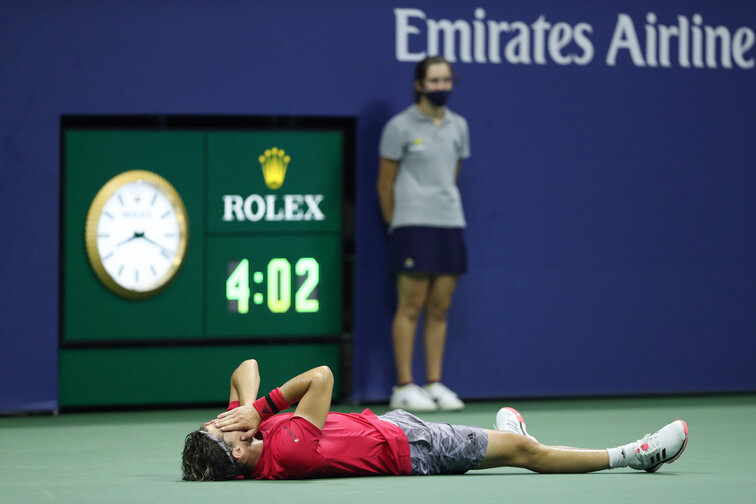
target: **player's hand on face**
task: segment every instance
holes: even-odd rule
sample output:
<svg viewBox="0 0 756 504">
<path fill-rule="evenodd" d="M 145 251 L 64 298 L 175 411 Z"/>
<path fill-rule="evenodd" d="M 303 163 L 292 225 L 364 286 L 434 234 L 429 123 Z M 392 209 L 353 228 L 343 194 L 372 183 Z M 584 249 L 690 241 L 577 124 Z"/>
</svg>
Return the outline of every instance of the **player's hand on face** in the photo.
<svg viewBox="0 0 756 504">
<path fill-rule="evenodd" d="M 255 434 L 261 422 L 261 418 L 256 410 L 250 405 L 245 405 L 223 413 L 219 414 L 217 418 L 211 421 L 216 427 L 225 432 L 234 431 L 244 431 L 241 437 L 241 440 L 251 439 Z"/>
</svg>

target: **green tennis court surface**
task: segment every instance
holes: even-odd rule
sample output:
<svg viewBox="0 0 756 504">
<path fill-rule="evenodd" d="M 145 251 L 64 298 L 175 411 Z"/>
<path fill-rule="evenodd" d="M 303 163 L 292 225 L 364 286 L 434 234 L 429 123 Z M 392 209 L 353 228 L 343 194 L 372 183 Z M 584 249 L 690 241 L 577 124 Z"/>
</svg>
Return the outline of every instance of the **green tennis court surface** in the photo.
<svg viewBox="0 0 756 504">
<path fill-rule="evenodd" d="M 510 467 L 473 472 L 460 476 L 347 478 L 301 481 L 241 481 L 210 483 L 183 482 L 180 478 L 180 454 L 185 434 L 216 413 L 213 409 L 111 413 L 66 414 L 58 416 L 0 417 L 0 502 L 5 503 L 217 503 L 221 502 L 346 503 L 457 503 L 474 504 L 482 502 L 513 503 L 649 503 L 653 502 L 716 503 L 755 502 L 756 474 L 752 457 L 756 454 L 756 395 L 727 396 L 519 401 L 506 403 L 522 411 L 530 433 L 546 444 L 603 448 L 629 442 L 678 418 L 686 419 L 691 433 L 688 447 L 681 459 L 653 474 L 625 469 L 582 475 L 539 475 Z M 500 403 L 470 403 L 464 412 L 422 415 L 428 420 L 490 427 Z M 385 407 L 370 407 L 377 414 L 387 411 Z"/>
</svg>

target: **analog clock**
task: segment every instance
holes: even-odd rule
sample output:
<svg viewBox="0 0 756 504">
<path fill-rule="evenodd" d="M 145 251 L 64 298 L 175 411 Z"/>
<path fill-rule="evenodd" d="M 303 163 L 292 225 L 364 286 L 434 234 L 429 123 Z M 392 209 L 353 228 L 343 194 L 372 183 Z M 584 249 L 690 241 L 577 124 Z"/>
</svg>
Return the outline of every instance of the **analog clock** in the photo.
<svg viewBox="0 0 756 504">
<path fill-rule="evenodd" d="M 98 192 L 89 208 L 85 229 L 85 239 L 87 254 L 96 276 L 111 291 L 121 296 L 132 299 L 142 299 L 156 294 L 166 287 L 176 276 L 184 260 L 188 241 L 188 221 L 184 205 L 178 193 L 168 181 L 156 174 L 148 171 L 134 170 L 122 173 L 109 180 Z"/>
</svg>

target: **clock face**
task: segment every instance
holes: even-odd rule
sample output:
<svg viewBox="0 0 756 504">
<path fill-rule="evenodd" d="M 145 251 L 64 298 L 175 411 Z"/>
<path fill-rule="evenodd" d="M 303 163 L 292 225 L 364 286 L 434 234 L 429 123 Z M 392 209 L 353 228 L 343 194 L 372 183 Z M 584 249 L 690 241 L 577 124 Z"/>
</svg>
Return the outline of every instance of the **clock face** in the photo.
<svg viewBox="0 0 756 504">
<path fill-rule="evenodd" d="M 164 179 L 153 173 L 144 171 L 131 171 L 120 174 L 105 185 L 94 199 L 87 220 L 86 238 L 88 255 L 96 274 L 106 287 L 117 294 L 131 298 L 143 298 L 157 293 L 173 279 L 182 264 L 187 244 L 187 221 L 184 206 L 174 188 Z"/>
</svg>

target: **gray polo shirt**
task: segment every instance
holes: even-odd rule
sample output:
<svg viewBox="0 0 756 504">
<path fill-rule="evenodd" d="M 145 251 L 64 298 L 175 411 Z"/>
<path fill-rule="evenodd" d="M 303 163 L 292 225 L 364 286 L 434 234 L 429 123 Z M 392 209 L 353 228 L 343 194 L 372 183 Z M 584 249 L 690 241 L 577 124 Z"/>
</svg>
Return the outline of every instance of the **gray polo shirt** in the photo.
<svg viewBox="0 0 756 504">
<path fill-rule="evenodd" d="M 470 157 L 468 125 L 463 117 L 447 109 L 441 123 L 437 125 L 420 111 L 416 105 L 412 105 L 389 121 L 384 128 L 381 139 L 379 152 L 381 157 L 400 162 L 394 185 L 394 208 L 391 229 L 407 226 L 466 227 L 459 191 L 454 178 L 458 161 Z"/>
</svg>

